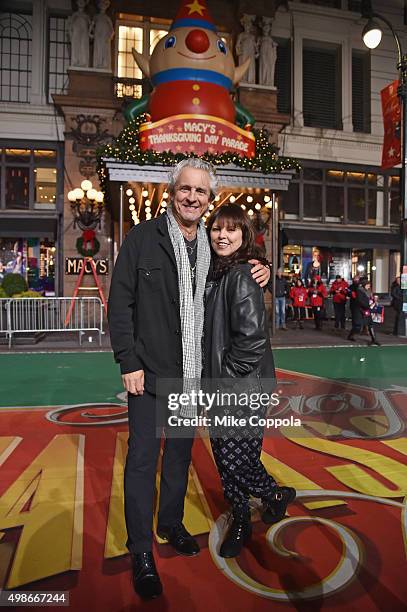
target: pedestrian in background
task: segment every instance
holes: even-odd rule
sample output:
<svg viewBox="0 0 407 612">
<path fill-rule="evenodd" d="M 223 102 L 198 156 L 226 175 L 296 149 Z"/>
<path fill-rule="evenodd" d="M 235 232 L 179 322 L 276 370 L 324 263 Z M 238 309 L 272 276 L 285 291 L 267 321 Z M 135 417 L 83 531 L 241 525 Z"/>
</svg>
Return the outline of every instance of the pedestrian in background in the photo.
<svg viewBox="0 0 407 612">
<path fill-rule="evenodd" d="M 336 275 L 335 280 L 332 284 L 330 289 L 330 293 L 333 297 L 333 301 L 335 317 L 335 329 L 339 329 L 339 327 L 344 330 L 345 328 L 345 313 L 346 303 L 348 291 L 348 284 L 340 275 Z"/>
<path fill-rule="evenodd" d="M 274 294 L 276 317 L 276 328 L 279 329 L 287 330 L 285 321 L 286 317 L 286 298 L 288 294 L 288 283 L 286 279 L 283 275 L 282 268 L 278 268 L 275 280 L 275 289 Z"/>
<path fill-rule="evenodd" d="M 297 279 L 295 286 L 291 288 L 290 293 L 290 297 L 293 301 L 294 315 L 295 325 L 295 329 L 299 326 L 300 330 L 304 328 L 302 323 L 305 316 L 305 306 L 308 294 L 306 289 L 301 279 Z"/>
<path fill-rule="evenodd" d="M 366 288 L 368 285 L 368 281 L 366 278 L 360 279 L 360 276 L 354 277 L 353 282 L 349 289 L 350 297 L 350 305 L 352 316 L 352 328 L 348 336 L 348 340 L 355 341 L 354 335 L 361 332 L 363 326 L 366 326 L 371 339 L 371 344 L 380 345 L 376 338 L 370 307 L 370 298 L 368 290 Z"/>
<path fill-rule="evenodd" d="M 397 276 L 393 282 L 391 286 L 391 299 L 392 297 L 391 305 L 395 312 L 395 317 L 393 330 L 392 334 L 398 336 L 398 327 L 400 315 L 402 311 L 403 296 L 400 281 L 400 276 Z"/>
<path fill-rule="evenodd" d="M 322 331 L 324 314 L 325 312 L 324 306 L 325 300 L 327 296 L 327 291 L 319 276 L 316 276 L 311 282 L 308 291 L 309 300 L 312 308 L 314 318 L 315 328 L 317 330 Z"/>
</svg>

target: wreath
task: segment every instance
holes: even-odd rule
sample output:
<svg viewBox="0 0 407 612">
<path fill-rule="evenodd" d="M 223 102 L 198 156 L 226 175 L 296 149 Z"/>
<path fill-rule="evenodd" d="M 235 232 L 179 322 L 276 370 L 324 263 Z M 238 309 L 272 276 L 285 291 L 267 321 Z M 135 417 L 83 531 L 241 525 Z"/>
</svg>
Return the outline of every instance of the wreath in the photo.
<svg viewBox="0 0 407 612">
<path fill-rule="evenodd" d="M 85 230 L 82 234 L 82 236 L 77 239 L 76 244 L 76 248 L 79 254 L 80 254 L 84 257 L 92 257 L 98 253 L 100 249 L 100 243 L 96 238 L 94 230 Z"/>
</svg>

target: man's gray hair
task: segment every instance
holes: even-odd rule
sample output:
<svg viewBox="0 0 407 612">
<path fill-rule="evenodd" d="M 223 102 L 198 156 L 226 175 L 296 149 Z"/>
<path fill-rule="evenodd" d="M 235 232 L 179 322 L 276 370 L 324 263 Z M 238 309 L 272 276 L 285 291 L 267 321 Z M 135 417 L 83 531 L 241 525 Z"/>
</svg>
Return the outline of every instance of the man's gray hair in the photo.
<svg viewBox="0 0 407 612">
<path fill-rule="evenodd" d="M 170 171 L 168 175 L 168 190 L 170 195 L 174 195 L 176 183 L 183 169 L 188 167 L 202 170 L 208 173 L 210 186 L 210 196 L 212 200 L 217 195 L 218 183 L 214 168 L 210 163 L 198 158 L 189 158 L 183 160 L 174 166 Z"/>
</svg>

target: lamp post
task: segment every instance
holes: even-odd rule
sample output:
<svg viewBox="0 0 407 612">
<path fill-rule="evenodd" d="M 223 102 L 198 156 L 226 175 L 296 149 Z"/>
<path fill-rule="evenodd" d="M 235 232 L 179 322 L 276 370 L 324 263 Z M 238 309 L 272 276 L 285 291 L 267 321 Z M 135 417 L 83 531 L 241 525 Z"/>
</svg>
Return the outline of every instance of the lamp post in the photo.
<svg viewBox="0 0 407 612">
<path fill-rule="evenodd" d="M 407 336 L 407 289 L 405 286 L 405 280 L 407 276 L 407 179 L 406 175 L 407 167 L 406 154 L 407 156 L 407 55 L 403 55 L 400 39 L 390 22 L 380 14 L 373 12 L 370 0 L 364 3 L 362 17 L 368 18 L 368 22 L 364 28 L 362 34 L 364 44 L 370 49 L 374 49 L 380 44 L 382 36 L 382 31 L 375 20 L 381 21 L 387 25 L 391 32 L 396 44 L 398 57 L 397 62 L 397 68 L 399 72 L 399 79 L 398 94 L 401 104 L 402 129 L 401 134 L 401 162 L 402 166 L 401 177 L 401 184 L 402 216 L 400 226 L 400 271 L 403 301 L 402 299 L 402 311 L 399 318 L 398 331 L 398 336 Z"/>
<path fill-rule="evenodd" d="M 94 229 L 98 226 L 101 227 L 101 223 L 104 207 L 104 196 L 103 192 L 95 190 L 90 180 L 83 180 L 80 188 L 74 189 L 68 193 L 68 199 L 70 203 L 71 209 L 74 219 L 74 227 L 78 226 L 83 231 Z"/>
</svg>

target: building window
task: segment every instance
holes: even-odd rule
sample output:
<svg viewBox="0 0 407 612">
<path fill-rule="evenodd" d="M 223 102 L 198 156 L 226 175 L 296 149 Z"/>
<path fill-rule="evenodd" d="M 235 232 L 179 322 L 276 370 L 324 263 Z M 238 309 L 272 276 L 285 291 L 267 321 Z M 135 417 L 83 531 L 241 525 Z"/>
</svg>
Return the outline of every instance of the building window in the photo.
<svg viewBox="0 0 407 612">
<path fill-rule="evenodd" d="M 401 221 L 402 215 L 401 217 L 402 209 L 400 193 L 400 177 L 394 175 L 389 177 L 389 188 L 390 210 L 390 225 L 395 225 L 399 226 Z"/>
<path fill-rule="evenodd" d="M 0 201 L 0 209 L 26 209 L 55 210 L 56 206 L 57 184 L 57 158 L 56 151 L 51 149 L 33 149 L 8 148 L 0 150 L 1 168 L 1 183 L 6 185 Z"/>
<path fill-rule="evenodd" d="M 116 93 L 117 97 L 129 97 L 140 98 L 144 93 L 148 93 L 146 89 L 148 85 L 142 72 L 134 60 L 132 53 L 133 48 L 146 57 L 150 56 L 154 48 L 160 39 L 167 34 L 168 30 L 163 27 L 158 28 L 156 24 L 150 24 L 150 22 L 140 22 L 140 25 L 127 24 L 119 24 L 117 30 L 117 38 Z"/>
<path fill-rule="evenodd" d="M 49 46 L 48 69 L 48 93 L 49 101 L 52 102 L 51 94 L 60 94 L 65 90 L 68 80 L 67 71 L 70 61 L 69 45 L 68 43 L 67 18 L 60 16 L 51 16 L 49 19 Z"/>
<path fill-rule="evenodd" d="M 290 184 L 288 191 L 282 193 L 282 200 L 281 213 L 284 220 L 296 219 L 317 222 L 381 226 L 390 225 L 387 210 L 390 203 L 390 224 L 399 224 L 401 214 L 398 176 L 388 176 L 373 172 L 348 170 L 344 165 L 342 169 L 328 166 L 324 168 L 312 165 L 306 165 L 305 161 L 303 167 L 298 175 Z"/>
<path fill-rule="evenodd" d="M 305 126 L 336 129 L 342 129 L 341 92 L 341 74 L 340 47 L 327 44 L 323 45 L 309 41 L 304 41 L 303 56 L 303 114 Z"/>
<path fill-rule="evenodd" d="M 278 44 L 277 51 L 277 56 L 275 70 L 275 85 L 277 88 L 277 109 L 279 113 L 287 114 L 291 114 L 291 50 L 290 41 L 287 39 L 275 39 Z"/>
<path fill-rule="evenodd" d="M 17 14 L 13 13 L 4 13 L 0 15 L 0 99 L 4 101 L 25 103 L 29 102 L 31 82 L 32 28 L 32 19 L 30 15 Z"/>
<path fill-rule="evenodd" d="M 371 133 L 371 123 L 370 102 L 371 98 L 370 83 L 370 52 L 352 50 L 352 110 L 353 130 L 357 132 Z"/>
</svg>

